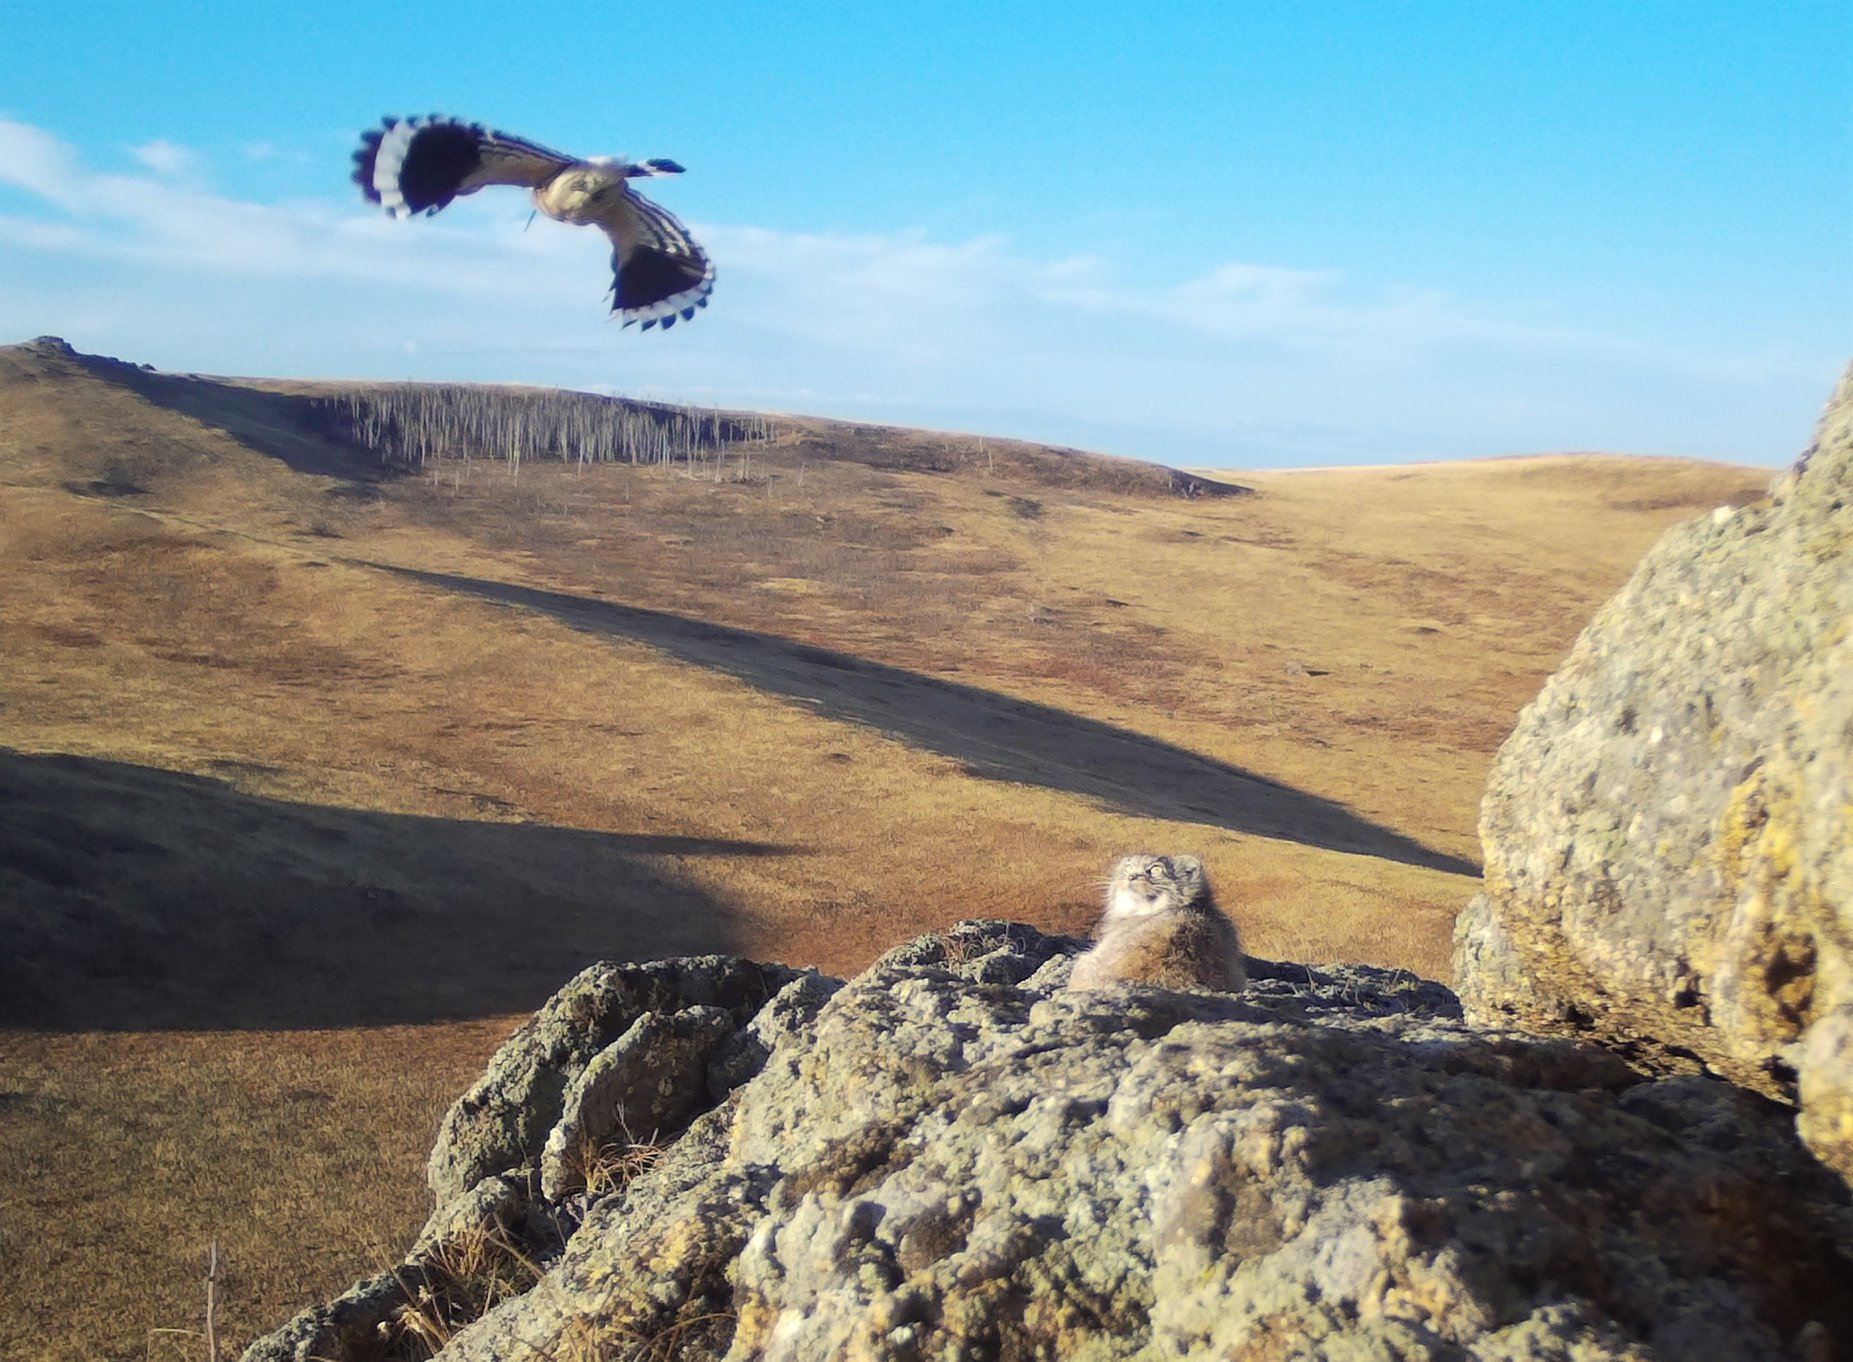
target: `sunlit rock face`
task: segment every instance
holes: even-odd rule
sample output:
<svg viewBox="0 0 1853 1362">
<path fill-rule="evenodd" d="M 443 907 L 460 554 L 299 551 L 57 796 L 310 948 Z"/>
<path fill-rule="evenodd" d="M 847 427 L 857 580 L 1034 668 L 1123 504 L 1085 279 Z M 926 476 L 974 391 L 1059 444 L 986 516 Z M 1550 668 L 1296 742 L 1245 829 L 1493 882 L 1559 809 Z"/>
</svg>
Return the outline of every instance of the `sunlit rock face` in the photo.
<svg viewBox="0 0 1853 1362">
<path fill-rule="evenodd" d="M 1599 1038 L 1664 1071 L 1711 1072 L 1798 1108 L 1800 1134 L 1826 1164 L 1853 1180 L 1853 370 L 1848 370 L 1801 462 L 1778 478 L 1766 503 L 1716 512 L 1670 531 L 1584 632 L 1499 753 L 1481 812 L 1486 887 L 1456 924 L 1455 984 L 1472 1020 Z"/>
</svg>

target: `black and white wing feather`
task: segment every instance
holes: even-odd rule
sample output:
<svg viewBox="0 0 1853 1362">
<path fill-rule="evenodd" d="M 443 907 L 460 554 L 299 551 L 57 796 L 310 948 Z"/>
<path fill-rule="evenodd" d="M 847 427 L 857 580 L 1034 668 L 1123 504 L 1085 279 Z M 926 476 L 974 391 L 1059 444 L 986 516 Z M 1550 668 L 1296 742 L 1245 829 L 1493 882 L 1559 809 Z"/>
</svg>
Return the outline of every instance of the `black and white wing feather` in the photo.
<svg viewBox="0 0 1853 1362">
<path fill-rule="evenodd" d="M 594 220 L 613 242 L 613 313 L 623 316 L 625 326 L 639 322 L 644 330 L 660 325 L 665 331 L 706 306 L 716 278 L 712 262 L 676 217 L 619 182 L 612 193 L 600 196 Z"/>
<path fill-rule="evenodd" d="M 529 188 L 538 211 L 565 223 L 597 225 L 612 241 L 612 312 L 629 324 L 668 329 L 707 305 L 716 271 L 706 254 L 675 216 L 629 189 L 629 179 L 682 173 L 682 166 L 669 159 L 653 159 L 638 163 L 606 158 L 584 160 L 478 125 L 435 115 L 426 118 L 384 119 L 380 129 L 368 131 L 355 155 L 354 179 L 366 197 L 398 217 L 435 213 L 457 198 L 494 184 Z"/>
<path fill-rule="evenodd" d="M 426 118 L 384 119 L 382 128 L 368 131 L 356 153 L 354 179 L 366 197 L 398 217 L 437 212 L 457 197 L 497 183 L 536 188 L 576 162 L 574 158 L 532 142 L 474 124 L 435 115 Z"/>
</svg>

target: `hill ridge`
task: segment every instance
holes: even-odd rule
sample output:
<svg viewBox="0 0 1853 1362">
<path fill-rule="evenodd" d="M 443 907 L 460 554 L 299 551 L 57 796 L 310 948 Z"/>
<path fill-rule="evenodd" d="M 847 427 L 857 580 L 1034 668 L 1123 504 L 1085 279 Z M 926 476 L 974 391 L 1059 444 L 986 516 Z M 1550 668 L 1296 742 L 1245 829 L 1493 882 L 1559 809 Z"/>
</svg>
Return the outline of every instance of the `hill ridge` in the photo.
<svg viewBox="0 0 1853 1362">
<path fill-rule="evenodd" d="M 239 390 L 287 399 L 308 399 L 312 409 L 295 413 L 300 433 L 336 438 L 379 455 L 383 463 L 408 462 L 397 450 L 365 441 L 356 422 L 344 430 L 328 417 L 334 404 L 349 402 L 378 405 L 412 393 L 440 406 L 468 395 L 482 405 L 533 403 L 540 400 L 647 415 L 660 422 L 670 416 L 731 427 L 742 433 L 774 429 L 779 433 L 760 442 L 797 445 L 805 457 L 851 461 L 909 472 L 972 472 L 1048 486 L 1191 498 L 1242 495 L 1252 490 L 1234 482 L 1149 461 L 1011 438 L 964 434 L 822 417 L 707 408 L 525 384 L 443 381 L 309 380 L 165 372 L 145 364 L 79 351 L 58 336 L 46 336 L 0 349 L 73 363 L 102 378 L 128 386 L 151 400 L 196 415 Z M 459 426 L 440 412 L 433 424 L 453 434 Z M 557 456 L 571 460 L 572 450 L 561 447 Z"/>
</svg>

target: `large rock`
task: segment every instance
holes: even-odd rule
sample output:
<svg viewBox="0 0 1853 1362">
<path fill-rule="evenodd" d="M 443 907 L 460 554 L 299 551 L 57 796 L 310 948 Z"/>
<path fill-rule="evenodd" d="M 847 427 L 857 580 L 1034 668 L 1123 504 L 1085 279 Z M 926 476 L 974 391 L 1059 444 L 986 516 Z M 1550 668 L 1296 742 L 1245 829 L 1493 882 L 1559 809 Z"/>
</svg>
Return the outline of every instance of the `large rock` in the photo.
<svg viewBox="0 0 1853 1362">
<path fill-rule="evenodd" d="M 1252 963 L 1241 996 L 1125 988 L 1078 994 L 1060 987 L 1081 944 L 1005 923 L 973 923 L 908 944 L 838 991 L 796 979 L 739 1029 L 771 1040 L 758 1075 L 723 1092 L 645 1169 L 566 1212 L 508 1173 L 490 1174 L 440 1212 L 394 1286 L 382 1277 L 252 1348 L 246 1361 L 422 1357 L 435 1344 L 450 1361 L 627 1356 L 691 1359 L 1312 1359 L 1692 1362 L 1813 1357 L 1853 1340 L 1853 1211 L 1846 1188 L 1805 1154 L 1783 1110 L 1732 1085 L 1689 1076 L 1648 1078 L 1602 1048 L 1477 1029 L 1461 1020 L 1452 993 L 1403 973 Z M 492 1287 L 457 1280 L 472 1227 L 514 1251 L 475 1255 Z M 565 1245 L 534 1252 L 543 1222 L 564 1226 Z M 534 1263 L 539 1279 L 522 1282 L 505 1260 Z M 627 1065 L 649 1048 L 630 1025 Z M 662 1028 L 665 1045 L 683 1045 L 687 1028 Z M 665 997 L 670 1016 L 699 1004 Z"/>
<path fill-rule="evenodd" d="M 627 1045 L 626 1033 L 643 1021 L 653 1030 L 669 1025 L 679 1040 L 675 1057 L 656 1052 L 651 1062 L 675 1069 L 704 1070 L 707 1053 L 688 1053 L 692 1043 L 713 1051 L 723 1031 L 697 1017 L 668 1021 L 694 1009 L 718 1009 L 743 1026 L 786 985 L 816 973 L 718 955 L 629 964 L 600 963 L 587 968 L 565 986 L 497 1052 L 485 1074 L 447 1113 L 428 1163 L 428 1182 L 440 1205 L 469 1189 L 487 1175 L 538 1165 L 549 1138 L 561 1122 L 570 1098 L 581 1102 L 587 1067 L 605 1068 L 613 1057 L 603 1053 L 615 1047 L 641 1064 L 651 1048 Z M 690 1103 L 669 1098 L 646 1102 L 642 1111 L 624 1114 L 642 1124 L 639 1134 L 654 1133 L 670 1115 L 686 1117 Z"/>
<path fill-rule="evenodd" d="M 1777 480 L 1767 504 L 1719 511 L 1669 532 L 1589 626 L 1500 750 L 1481 812 L 1486 887 L 1456 923 L 1455 981 L 1470 1019 L 1601 1039 L 1662 1070 L 1710 1071 L 1799 1108 L 1800 1131 L 1818 1156 L 1853 1179 L 1853 632 L 1853 368 L 1848 371 L 1800 464 Z"/>
</svg>

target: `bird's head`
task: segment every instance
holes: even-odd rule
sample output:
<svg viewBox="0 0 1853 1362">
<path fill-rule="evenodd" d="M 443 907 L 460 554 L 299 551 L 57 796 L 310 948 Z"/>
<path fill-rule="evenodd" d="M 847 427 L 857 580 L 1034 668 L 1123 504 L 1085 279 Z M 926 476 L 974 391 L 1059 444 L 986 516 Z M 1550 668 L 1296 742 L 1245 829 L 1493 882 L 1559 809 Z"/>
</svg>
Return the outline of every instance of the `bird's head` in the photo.
<svg viewBox="0 0 1853 1362">
<path fill-rule="evenodd" d="M 622 182 L 622 173 L 607 165 L 587 164 L 567 169 L 533 191 L 534 202 L 540 211 L 557 220 L 580 224 L 595 219 L 599 200 Z"/>
</svg>

